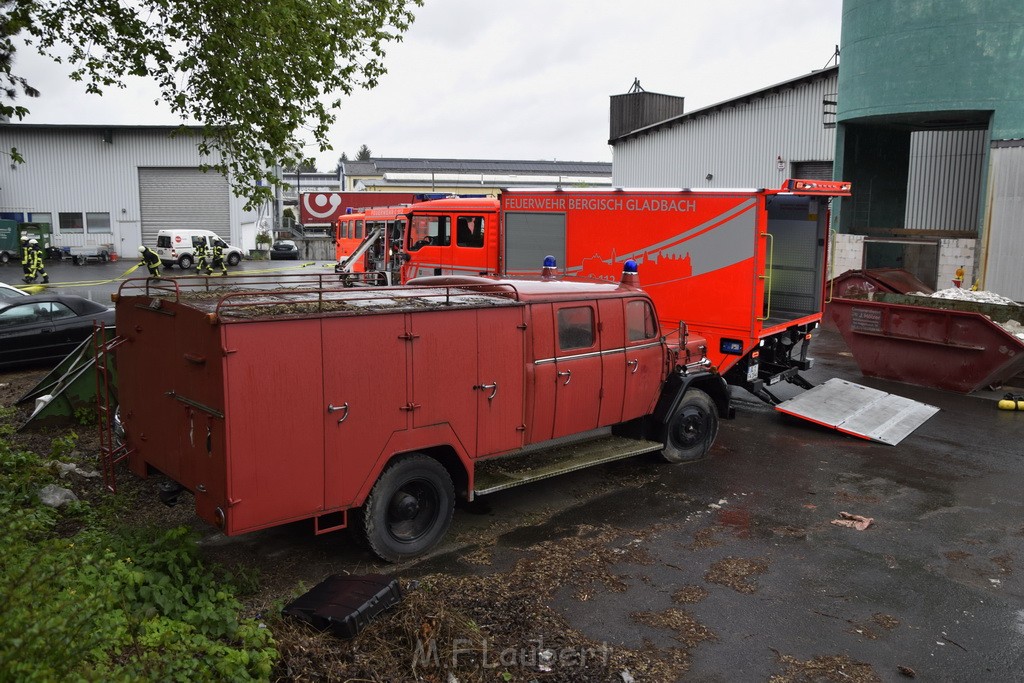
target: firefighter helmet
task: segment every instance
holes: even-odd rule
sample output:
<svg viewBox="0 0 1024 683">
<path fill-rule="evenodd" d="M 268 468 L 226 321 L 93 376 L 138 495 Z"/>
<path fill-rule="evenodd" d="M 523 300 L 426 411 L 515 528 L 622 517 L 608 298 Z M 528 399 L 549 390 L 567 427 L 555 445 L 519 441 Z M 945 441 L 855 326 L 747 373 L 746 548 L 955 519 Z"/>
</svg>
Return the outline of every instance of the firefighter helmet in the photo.
<svg viewBox="0 0 1024 683">
<path fill-rule="evenodd" d="M 139 253 L 145 253 L 146 249 L 147 248 L 143 245 L 140 245 L 138 249 Z"/>
<path fill-rule="evenodd" d="M 30 246 L 31 245 L 33 245 L 33 246 L 38 244 L 38 241 L 34 238 L 29 241 Z"/>
</svg>

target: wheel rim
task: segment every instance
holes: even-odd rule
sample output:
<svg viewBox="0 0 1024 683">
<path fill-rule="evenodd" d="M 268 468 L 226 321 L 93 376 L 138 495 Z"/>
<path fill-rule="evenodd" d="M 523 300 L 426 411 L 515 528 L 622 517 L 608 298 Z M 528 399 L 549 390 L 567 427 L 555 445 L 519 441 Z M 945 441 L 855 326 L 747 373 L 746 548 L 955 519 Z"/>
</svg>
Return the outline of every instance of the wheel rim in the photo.
<svg viewBox="0 0 1024 683">
<path fill-rule="evenodd" d="M 426 535 L 434 526 L 440 514 L 440 494 L 427 480 L 417 479 L 405 483 L 394 494 L 389 501 L 387 513 L 387 529 L 392 538 L 403 543 L 411 543 Z"/>
<path fill-rule="evenodd" d="M 673 422 L 670 436 L 674 444 L 684 449 L 698 445 L 706 439 L 710 431 L 710 417 L 704 410 L 690 406 L 683 409 L 681 413 Z"/>
</svg>

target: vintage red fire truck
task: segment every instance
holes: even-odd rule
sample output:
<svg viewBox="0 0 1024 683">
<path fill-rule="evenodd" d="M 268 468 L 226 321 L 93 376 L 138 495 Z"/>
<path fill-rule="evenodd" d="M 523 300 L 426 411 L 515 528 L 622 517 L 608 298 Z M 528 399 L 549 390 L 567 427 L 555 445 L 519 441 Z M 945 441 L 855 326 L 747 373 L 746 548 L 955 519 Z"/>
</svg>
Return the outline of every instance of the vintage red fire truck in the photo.
<svg viewBox="0 0 1024 683">
<path fill-rule="evenodd" d="M 392 259 L 364 266 L 380 284 L 400 270 L 402 282 L 422 275 L 495 273 L 515 275 L 527 272 L 547 254 L 555 256 L 564 274 L 614 280 L 627 258 L 640 262 L 646 289 L 657 303 L 662 324 L 670 327 L 683 320 L 708 342 L 708 357 L 732 384 L 745 387 L 769 402 L 778 402 L 767 387 L 783 379 L 809 387 L 797 373 L 812 366 L 807 352 L 812 331 L 823 317 L 830 197 L 851 195 L 849 182 L 788 179 L 779 189 L 721 190 L 505 190 L 498 199 L 444 199 L 412 205 L 392 220 L 409 225 L 398 238 L 379 233 L 369 239 L 392 239 L 381 250 Z M 339 263 L 339 273 L 351 273 L 356 257 Z"/>
<path fill-rule="evenodd" d="M 210 290 L 206 278 L 126 281 L 116 296 L 117 335 L 112 342 L 119 374 L 118 399 L 124 441 L 104 448 L 105 475 L 121 457 L 140 477 L 159 472 L 194 494 L 196 513 L 229 536 L 308 518 L 318 534 L 352 525 L 381 559 L 398 561 L 423 553 L 439 541 L 451 522 L 455 497 L 470 498 L 588 466 L 657 450 L 668 462 L 688 462 L 707 457 L 722 417 L 732 417 L 728 388 L 704 355 L 705 341 L 680 326 L 663 332 L 652 298 L 636 285 L 637 275 L 627 271 L 619 284 L 556 278 L 550 265 L 544 277 L 527 281 L 461 275 L 420 278 L 401 288 L 343 288 L 334 277 L 299 276 L 272 285 L 255 276 L 233 278 L 230 288 Z"/>
</svg>

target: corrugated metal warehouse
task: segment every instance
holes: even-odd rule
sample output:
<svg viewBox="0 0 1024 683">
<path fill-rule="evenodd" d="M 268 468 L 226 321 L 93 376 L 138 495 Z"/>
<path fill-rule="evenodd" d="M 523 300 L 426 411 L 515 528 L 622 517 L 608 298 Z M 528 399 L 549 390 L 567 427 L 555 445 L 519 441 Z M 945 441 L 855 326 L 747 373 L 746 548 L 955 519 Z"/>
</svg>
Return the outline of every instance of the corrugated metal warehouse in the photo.
<svg viewBox="0 0 1024 683">
<path fill-rule="evenodd" d="M 0 217 L 21 221 L 49 223 L 54 227 L 53 246 L 85 246 L 112 244 L 118 254 L 134 254 L 141 242 L 153 247 L 157 230 L 171 228 L 199 228 L 212 230 L 231 243 L 246 249 L 255 248 L 255 213 L 243 211 L 244 201 L 232 195 L 227 178 L 215 172 L 202 173 L 196 137 L 186 133 L 171 136 L 178 126 L 99 126 L 0 124 L 0 148 L 16 148 L 26 163 L 0 165 Z"/>
</svg>

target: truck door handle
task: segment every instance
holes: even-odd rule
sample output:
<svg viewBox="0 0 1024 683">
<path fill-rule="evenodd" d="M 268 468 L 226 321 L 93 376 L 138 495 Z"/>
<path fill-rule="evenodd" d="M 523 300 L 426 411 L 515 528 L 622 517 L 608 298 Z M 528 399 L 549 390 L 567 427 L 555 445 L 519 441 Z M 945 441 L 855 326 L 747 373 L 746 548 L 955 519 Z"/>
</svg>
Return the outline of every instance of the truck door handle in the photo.
<svg viewBox="0 0 1024 683">
<path fill-rule="evenodd" d="M 639 364 L 639 359 L 628 360 L 626 365 L 632 367 L 631 374 L 635 374 L 638 370 Z"/>
<path fill-rule="evenodd" d="M 572 375 L 571 369 L 563 372 L 556 372 L 557 376 L 562 377 L 566 377 L 566 379 L 562 386 L 567 386 L 571 380 L 571 373 Z"/>
<path fill-rule="evenodd" d="M 472 388 L 475 390 L 492 390 L 492 393 L 487 397 L 489 401 L 495 398 L 498 390 L 498 384 L 495 380 L 495 382 L 491 384 L 485 384 L 477 385 Z"/>
<path fill-rule="evenodd" d="M 330 403 L 327 409 L 328 413 L 333 413 L 337 411 L 343 411 L 342 417 L 338 420 L 338 424 L 343 423 L 347 418 L 349 414 L 349 404 L 346 402 L 340 406 L 334 406 Z"/>
</svg>

